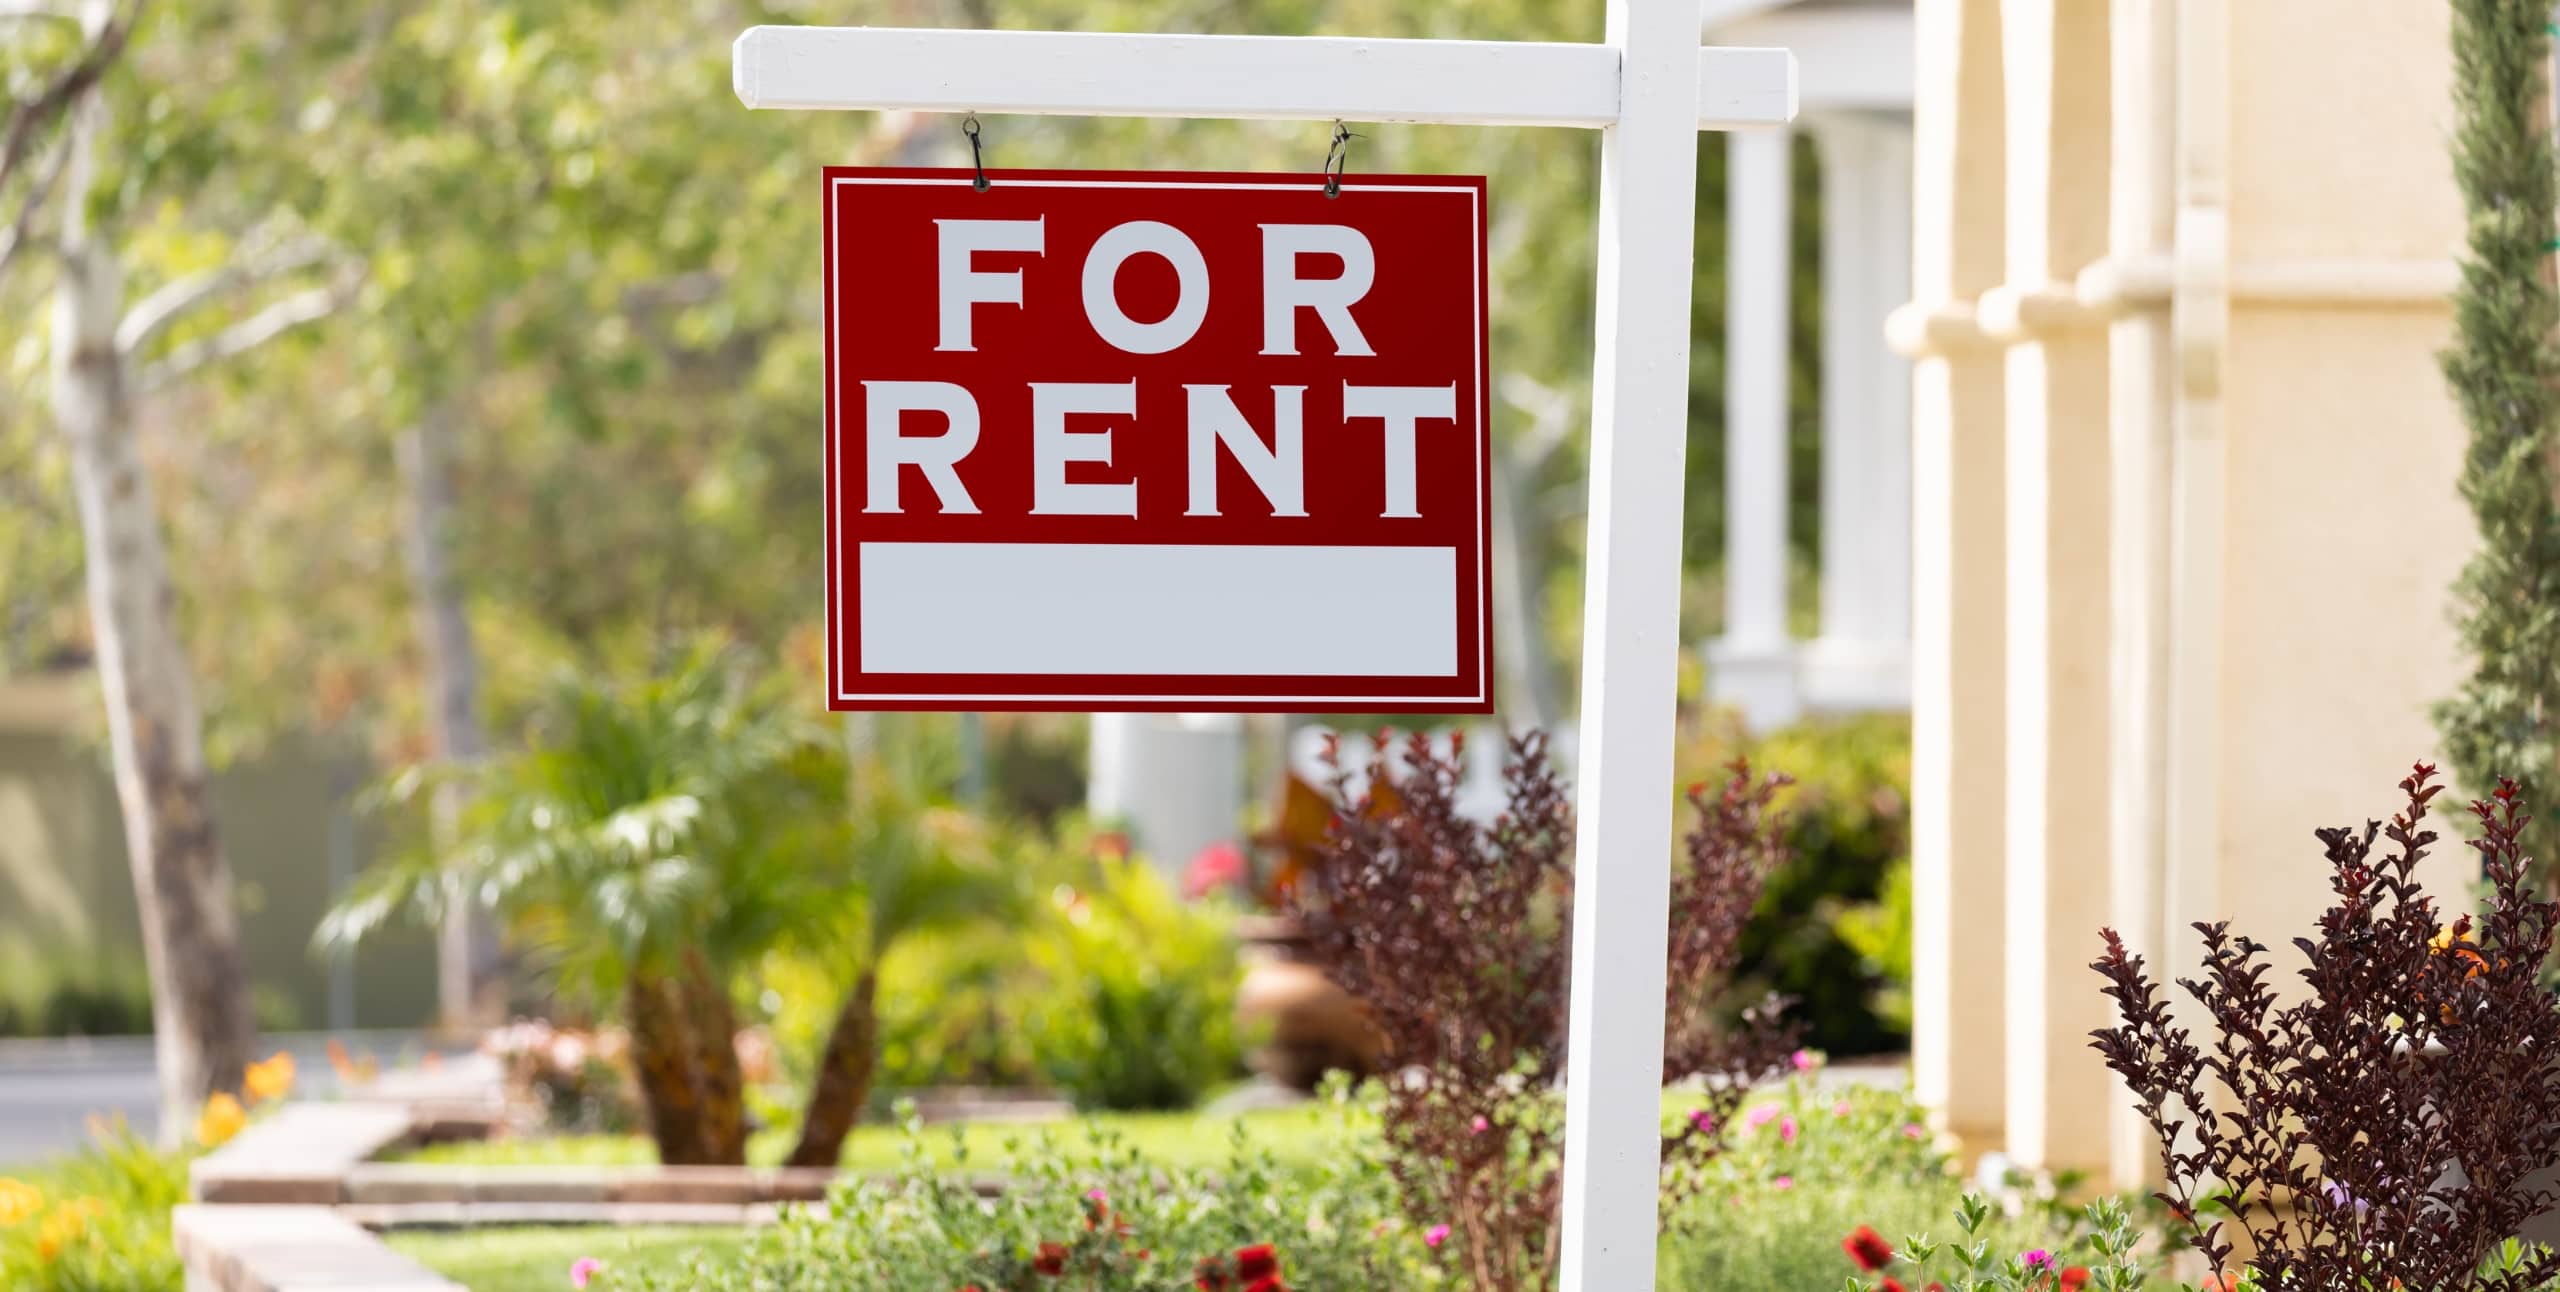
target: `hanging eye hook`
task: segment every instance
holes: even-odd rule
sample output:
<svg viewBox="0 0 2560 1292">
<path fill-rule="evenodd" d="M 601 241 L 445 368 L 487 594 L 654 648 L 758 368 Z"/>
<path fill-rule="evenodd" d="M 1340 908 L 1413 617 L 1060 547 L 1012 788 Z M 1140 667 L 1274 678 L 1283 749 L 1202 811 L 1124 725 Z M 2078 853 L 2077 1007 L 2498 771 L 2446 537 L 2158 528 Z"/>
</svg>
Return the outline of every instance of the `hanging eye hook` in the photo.
<svg viewBox="0 0 2560 1292">
<path fill-rule="evenodd" d="M 1340 183 L 1347 161 L 1349 141 L 1361 137 L 1349 131 L 1340 120 L 1335 120 L 1324 167 L 1325 175 L 1324 194 L 1327 199 L 1339 198 Z"/>
<path fill-rule="evenodd" d="M 975 191 L 986 192 L 991 186 L 983 165 L 983 147 L 981 135 L 981 125 L 976 115 L 972 113 L 966 116 L 961 126 L 962 131 L 969 141 L 976 173 L 973 185 Z"/>
</svg>

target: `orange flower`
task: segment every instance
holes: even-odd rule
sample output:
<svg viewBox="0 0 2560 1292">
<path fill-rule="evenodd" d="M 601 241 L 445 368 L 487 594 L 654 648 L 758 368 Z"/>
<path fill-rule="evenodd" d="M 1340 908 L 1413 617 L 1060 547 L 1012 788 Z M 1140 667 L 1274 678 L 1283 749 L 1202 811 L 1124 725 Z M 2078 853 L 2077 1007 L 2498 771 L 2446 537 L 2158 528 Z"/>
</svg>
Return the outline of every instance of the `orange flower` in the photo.
<svg viewBox="0 0 2560 1292">
<path fill-rule="evenodd" d="M 296 1078 L 296 1063 L 291 1053 L 279 1051 L 262 1062 L 249 1064 L 243 1073 L 243 1088 L 251 1101 L 261 1103 L 280 1099 L 290 1092 Z"/>
<path fill-rule="evenodd" d="M 206 1148 L 218 1147 L 235 1136 L 245 1127 L 247 1120 L 246 1112 L 239 1100 L 226 1092 L 217 1092 L 208 1099 L 200 1115 L 196 1129 L 197 1140 Z"/>
</svg>

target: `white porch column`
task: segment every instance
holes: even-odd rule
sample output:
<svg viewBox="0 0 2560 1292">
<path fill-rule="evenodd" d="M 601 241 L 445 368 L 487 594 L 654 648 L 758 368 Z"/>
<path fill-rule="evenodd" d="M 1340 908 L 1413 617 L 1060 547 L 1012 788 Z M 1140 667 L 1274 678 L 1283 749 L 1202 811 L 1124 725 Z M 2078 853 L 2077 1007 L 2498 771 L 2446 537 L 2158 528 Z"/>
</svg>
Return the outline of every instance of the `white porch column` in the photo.
<svg viewBox="0 0 2560 1292">
<path fill-rule="evenodd" d="M 1168 874 L 1180 871 L 1205 846 L 1238 838 L 1244 799 L 1244 720 L 1239 714 L 1114 713 L 1092 715 L 1089 739 L 1088 810 L 1097 822 L 1116 819 L 1127 824 L 1135 847 Z"/>
<path fill-rule="evenodd" d="M 1802 686 L 1807 707 L 1831 712 L 1906 708 L 1911 701 L 1911 365 L 1886 346 L 1884 319 L 1911 294 L 1911 136 L 1905 118 L 1841 112 L 1814 121 L 1824 194 L 1822 264 L 1823 324 L 1820 635 L 1804 652 Z"/>
<path fill-rule="evenodd" d="M 2108 254 L 2110 151 L 2110 10 L 2078 0 L 2004 0 L 2002 18 L 2005 77 L 2008 280 L 1980 300 L 1983 330 L 2007 343 L 2007 640 L 2006 1129 L 2010 1155 L 2028 1168 L 2107 1170 L 2117 1086 L 2088 1045 L 2089 1032 L 2110 1022 L 2109 1004 L 2091 985 L 2091 930 L 2115 922 L 2109 873 L 2112 739 L 2108 342 L 2070 284 L 2080 271 Z"/>
<path fill-rule="evenodd" d="M 1912 782 L 1914 1094 L 1973 1153 L 2003 1145 L 2006 1137 L 2005 886 L 2005 395 L 2002 358 L 1977 327 L 1975 300 L 2005 276 L 2005 151 L 2000 0 L 1920 0 L 1915 11 L 1917 66 L 1925 70 L 1915 101 L 1914 300 L 1892 318 L 1896 348 L 1914 358 L 1914 673 Z"/>
<path fill-rule="evenodd" d="M 1728 266 L 1726 313 L 1726 618 L 1723 636 L 1709 647 L 1710 691 L 1716 701 L 1739 708 L 1752 728 L 1764 729 L 1789 722 L 1800 713 L 1794 645 L 1787 624 L 1788 424 L 1792 134 L 1782 129 L 1735 132 L 1727 136 Z"/>
</svg>

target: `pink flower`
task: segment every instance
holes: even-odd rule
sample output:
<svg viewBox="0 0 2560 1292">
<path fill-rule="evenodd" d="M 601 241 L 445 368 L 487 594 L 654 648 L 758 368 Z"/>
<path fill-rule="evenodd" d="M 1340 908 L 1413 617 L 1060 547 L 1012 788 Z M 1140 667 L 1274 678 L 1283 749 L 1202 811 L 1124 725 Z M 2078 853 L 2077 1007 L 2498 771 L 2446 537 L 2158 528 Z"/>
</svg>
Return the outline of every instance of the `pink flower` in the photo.
<svg viewBox="0 0 2560 1292">
<path fill-rule="evenodd" d="M 1479 1115 L 1472 1119 L 1471 1128 L 1471 1134 L 1480 1135 L 1487 1132 L 1490 1128 L 1489 1120 L 1485 1116 Z"/>
<path fill-rule="evenodd" d="M 1097 1202 L 1107 1202 L 1107 1196 L 1106 1191 L 1098 1187 L 1089 1191 L 1085 1196 L 1089 1200 Z"/>
<path fill-rule="evenodd" d="M 1450 1226 L 1444 1223 L 1432 1226 L 1424 1235 L 1424 1241 L 1427 1247 L 1436 1249 L 1444 1243 L 1451 1233 Z"/>
<path fill-rule="evenodd" d="M 1245 854 L 1232 843 L 1218 842 L 1203 848 L 1192 858 L 1184 872 L 1182 889 L 1186 899 L 1196 900 L 1221 888 L 1243 885 L 1248 880 L 1249 868 Z"/>
<path fill-rule="evenodd" d="M 1710 1133 L 1714 1127 L 1714 1121 L 1707 1111 L 1701 1109 L 1692 1111 L 1688 1120 L 1693 1129 L 1699 1133 Z"/>
<path fill-rule="evenodd" d="M 1809 1072 L 1819 1066 L 1819 1060 L 1809 1049 L 1799 1049 L 1792 1054 L 1790 1061 L 1795 1070 L 1799 1072 Z"/>
<path fill-rule="evenodd" d="M 1925 1135 L 1925 1128 L 1920 1124 L 1915 1122 L 1905 1124 L 1902 1128 L 1902 1133 L 1905 1138 L 1916 1140 L 1922 1139 Z"/>
<path fill-rule="evenodd" d="M 2030 1270 L 2043 1270 L 2048 1268 L 2054 1263 L 2051 1254 L 2045 1249 L 2037 1248 L 2025 1252 L 2021 1259 L 2025 1267 Z"/>
<path fill-rule="evenodd" d="M 1847 1117 L 1851 1115 L 1852 1109 L 1850 1102 L 1844 1099 L 1836 1103 L 1833 1107 L 1832 1112 L 1835 1117 Z"/>
<path fill-rule="evenodd" d="M 570 1281 L 574 1289 L 585 1290 L 595 1275 L 603 1269 L 603 1262 L 591 1257 L 581 1257 L 572 1263 L 570 1270 Z"/>
<path fill-rule="evenodd" d="M 1752 1108 L 1746 1118 L 1746 1126 L 1755 1129 L 1777 1119 L 1781 1114 L 1781 1110 L 1776 1105 L 1762 1105 Z"/>
<path fill-rule="evenodd" d="M 1773 1190 L 1783 1192 L 1791 1190 L 1795 1183 L 1791 1175 L 1780 1175 L 1771 1182 Z"/>
<path fill-rule="evenodd" d="M 1782 1142 L 1792 1144 L 1798 1136 L 1798 1123 L 1791 1115 L 1781 1118 L 1779 1125 L 1779 1134 Z"/>
</svg>

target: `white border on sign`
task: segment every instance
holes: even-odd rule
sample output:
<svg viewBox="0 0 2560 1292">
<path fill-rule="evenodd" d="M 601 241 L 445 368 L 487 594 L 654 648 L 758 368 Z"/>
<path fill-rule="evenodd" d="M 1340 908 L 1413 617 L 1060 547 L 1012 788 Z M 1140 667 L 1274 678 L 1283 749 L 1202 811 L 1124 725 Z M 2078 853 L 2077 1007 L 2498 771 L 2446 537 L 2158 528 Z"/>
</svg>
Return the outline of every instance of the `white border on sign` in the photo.
<svg viewBox="0 0 2560 1292">
<path fill-rule="evenodd" d="M 925 692 L 861 693 L 841 689 L 841 679 L 829 678 L 837 701 L 916 704 L 944 702 L 1075 704 L 1187 704 L 1213 711 L 1223 704 L 1353 706 L 1374 711 L 1401 705 L 1430 706 L 1486 701 L 1492 684 L 1488 498 L 1486 494 L 1489 402 L 1488 337 L 1484 316 L 1487 288 L 1480 187 L 1465 185 L 1385 185 L 1345 181 L 1341 190 L 1380 193 L 1466 193 L 1470 199 L 1471 263 L 1474 275 L 1472 335 L 1476 349 L 1477 387 L 1475 526 L 1479 686 L 1472 696 L 1320 695 L 1231 695 L 1058 693 L 1054 694 Z M 832 349 L 844 265 L 838 254 L 837 192 L 846 185 L 971 186 L 972 177 L 833 176 L 827 187 L 828 262 L 835 270 L 827 285 L 828 338 Z M 1308 183 L 1009 178 L 1004 183 L 1013 187 L 1305 190 Z M 844 474 L 836 411 L 842 404 L 843 366 L 839 364 L 825 394 L 824 431 L 835 469 L 827 483 L 826 534 L 831 570 L 838 533 L 839 495 Z M 844 661 L 843 607 L 833 585 L 828 588 L 830 660 Z"/>
</svg>

